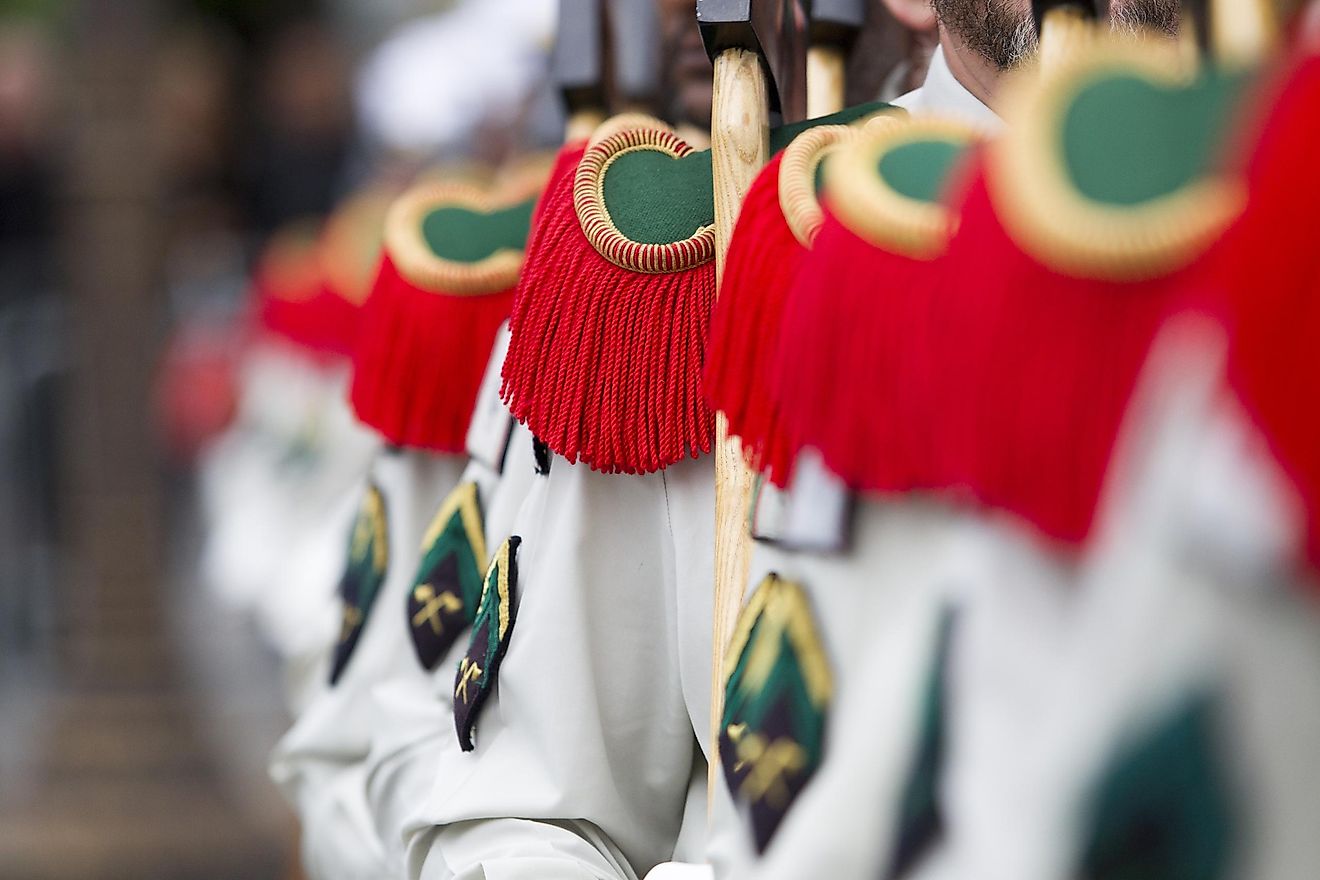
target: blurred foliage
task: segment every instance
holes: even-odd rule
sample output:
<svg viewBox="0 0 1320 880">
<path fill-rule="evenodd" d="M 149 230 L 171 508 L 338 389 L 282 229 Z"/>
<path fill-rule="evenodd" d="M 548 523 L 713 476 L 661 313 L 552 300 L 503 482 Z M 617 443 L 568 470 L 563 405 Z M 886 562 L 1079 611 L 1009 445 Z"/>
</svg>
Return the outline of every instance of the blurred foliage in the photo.
<svg viewBox="0 0 1320 880">
<path fill-rule="evenodd" d="M 69 0 L 0 0 L 0 18 L 24 18 L 53 19 L 57 17 L 66 10 L 69 5 Z"/>
</svg>

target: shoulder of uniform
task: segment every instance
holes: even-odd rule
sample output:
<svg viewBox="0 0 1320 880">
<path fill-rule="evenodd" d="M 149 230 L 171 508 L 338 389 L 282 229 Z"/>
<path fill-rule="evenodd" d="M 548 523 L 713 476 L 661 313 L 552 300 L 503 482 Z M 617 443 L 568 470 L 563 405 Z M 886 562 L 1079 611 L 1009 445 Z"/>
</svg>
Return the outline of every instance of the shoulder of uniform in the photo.
<svg viewBox="0 0 1320 880">
<path fill-rule="evenodd" d="M 1244 73 L 1192 67 L 1174 47 L 1098 40 L 1063 61 L 1047 76 L 1024 78 L 1005 93 L 1006 133 L 989 149 L 985 179 L 998 216 L 1018 244 L 1046 264 L 1072 275 L 1130 281 L 1160 275 L 1192 260 L 1222 233 L 1244 204 L 1245 187 L 1223 164 L 1226 141 L 1248 76 Z"/>
<path fill-rule="evenodd" d="M 616 265 L 637 272 L 668 273 L 703 265 L 714 260 L 714 195 L 711 151 L 698 151 L 666 125 L 648 117 L 627 114 L 607 121 L 591 138 L 575 178 L 574 201 L 583 231 L 595 249 Z M 884 112 L 897 112 L 889 104 L 871 103 L 849 108 L 837 114 L 775 129 L 769 134 L 772 153 L 795 145 L 796 169 L 816 168 L 822 151 L 836 140 L 839 128 Z M 800 213 L 807 207 L 800 187 L 796 190 Z M 802 219 L 804 234 L 811 221 L 808 210 Z"/>
<path fill-rule="evenodd" d="M 424 291 L 454 295 L 477 295 L 507 290 L 516 284 L 522 263 L 534 202 L 531 198 L 510 202 L 484 187 L 464 180 L 427 181 L 412 188 L 394 202 L 387 215 L 384 236 L 385 252 L 403 278 Z"/>
<path fill-rule="evenodd" d="M 849 230 L 874 246 L 916 258 L 930 258 L 942 251 L 957 219 L 943 199 L 953 175 L 979 137 L 976 128 L 956 120 L 930 116 L 916 117 L 883 117 L 873 121 L 831 157 L 825 172 L 827 197 L 836 216 Z"/>
</svg>

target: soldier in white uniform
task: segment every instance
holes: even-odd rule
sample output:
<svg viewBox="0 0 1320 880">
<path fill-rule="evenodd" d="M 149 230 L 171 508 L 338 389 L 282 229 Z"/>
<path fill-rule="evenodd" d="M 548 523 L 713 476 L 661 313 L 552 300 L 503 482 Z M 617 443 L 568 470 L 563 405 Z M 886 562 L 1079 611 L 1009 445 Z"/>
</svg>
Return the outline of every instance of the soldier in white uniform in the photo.
<svg viewBox="0 0 1320 880">
<path fill-rule="evenodd" d="M 338 628 L 333 589 L 360 482 L 379 446 L 375 437 L 355 420 L 345 401 L 350 369 L 345 359 L 350 341 L 328 331 L 327 311 L 338 308 L 350 314 L 349 331 L 356 307 L 332 293 L 309 291 L 324 281 L 324 263 L 317 240 L 301 229 L 276 237 L 258 267 L 254 285 L 263 326 L 244 350 L 239 369 L 239 411 L 235 424 L 205 453 L 200 468 L 204 526 L 207 532 L 201 563 L 203 577 L 225 602 L 252 614 L 283 662 L 288 706 L 295 714 L 300 711 L 317 674 L 317 663 Z"/>
<path fill-rule="evenodd" d="M 638 457 L 651 424 L 623 423 L 622 446 L 600 446 L 569 459 L 537 443 L 538 477 L 494 558 L 477 623 L 455 677 L 453 665 L 434 673 L 455 697 L 448 744 L 433 751 L 431 795 L 408 824 L 408 876 L 429 878 L 534 877 L 638 878 L 675 854 L 687 815 L 704 815 L 705 764 L 691 717 L 706 706 L 686 701 L 709 678 L 709 617 L 683 608 L 688 596 L 707 602 L 712 565 L 711 536 L 713 485 L 710 460 L 689 461 L 685 450 L 660 463 Z M 573 163 L 550 184 L 540 221 L 571 230 L 555 222 L 555 211 L 572 211 Z M 504 369 L 507 384 L 519 358 L 569 346 L 519 342 L 518 333 L 535 334 L 541 325 L 521 320 L 515 305 L 513 349 Z M 558 366 L 552 358 L 533 367 L 533 375 L 549 377 Z M 654 323 L 641 329 L 653 339 L 663 338 L 671 328 Z M 594 455 L 625 449 L 625 460 L 608 463 Z M 538 258 L 534 231 L 528 272 Z M 695 389 L 696 376 L 688 367 L 687 392 Z M 547 385 L 542 393 L 562 392 L 562 385 Z M 603 260 L 593 251 L 581 250 L 588 260 Z M 533 415 L 528 427 L 549 424 Z M 598 417 L 583 411 L 585 425 Z"/>
<path fill-rule="evenodd" d="M 437 634 L 426 605 L 408 614 L 409 633 L 394 633 L 397 641 L 421 648 L 395 652 L 392 665 L 374 682 L 367 705 L 361 706 L 371 730 L 370 750 L 364 762 L 366 805 L 378 839 L 391 855 L 390 863 L 403 869 L 403 830 L 409 817 L 424 804 L 434 783 L 441 753 L 458 748 L 454 734 L 452 704 L 454 671 L 467 648 L 467 626 L 450 633 L 454 623 L 446 618 Z M 499 397 L 500 371 L 507 346 L 507 325 L 496 342 L 468 440 L 469 461 L 457 485 L 472 488 L 482 513 L 482 559 L 489 560 L 491 548 L 498 548 L 513 532 L 514 517 L 537 477 L 531 434 L 510 416 Z M 442 635 L 451 642 L 441 656 Z"/>
<path fill-rule="evenodd" d="M 917 604 L 915 583 L 959 582 L 966 573 L 976 571 L 968 559 L 977 558 L 985 538 L 937 503 L 850 502 L 847 491 L 821 467 L 815 455 L 798 461 L 795 485 L 782 495 L 767 487 L 759 498 L 761 510 L 752 514 L 751 522 L 780 521 L 755 540 L 747 598 L 751 602 L 769 574 L 800 587 L 809 599 L 805 609 L 819 633 L 825 661 L 831 673 L 834 701 L 843 701 L 864 651 L 884 633 L 923 632 L 934 639 L 934 620 L 922 624 Z M 997 114 L 953 75 L 944 52 L 967 52 L 965 43 L 942 28 L 940 48 L 934 53 L 923 85 L 893 102 L 916 117 L 940 117 L 989 133 L 1003 126 Z M 748 807 L 722 783 L 713 795 L 717 817 L 709 856 L 718 876 L 741 875 L 758 863 L 757 847 L 746 815 L 728 822 L 727 813 L 745 813 Z M 912 22 L 914 12 L 895 0 L 890 9 L 901 21 Z M 886 590 L 884 584 L 905 585 L 914 595 Z M 787 525 L 790 520 L 811 527 L 807 530 Z M 732 667 L 737 658 L 730 655 L 725 662 Z"/>
<path fill-rule="evenodd" d="M 1096 558 L 1080 568 L 1025 537 L 1011 522 L 968 523 L 962 576 L 951 573 L 947 599 L 958 608 L 945 627 L 901 615 L 875 634 L 875 644 L 852 662 L 865 689 L 840 693 L 826 763 L 786 823 L 779 846 L 753 876 L 790 878 L 817 872 L 834 877 L 1074 877 L 1081 839 L 1089 829 L 1080 818 L 1087 770 L 1098 775 L 1108 748 L 1118 753 L 1124 725 L 1143 721 L 1132 709 L 1169 686 L 1190 689 L 1186 673 L 1214 654 L 1212 631 L 1222 632 L 1231 615 L 1219 616 L 1211 628 L 1196 610 L 1181 648 L 1196 645 L 1170 662 L 1153 650 L 1144 656 L 1167 672 L 1142 681 L 1139 667 L 1114 660 L 1114 653 L 1130 653 L 1158 629 L 1153 595 L 1164 591 L 1151 582 L 1153 557 L 1140 547 L 1163 541 L 1151 517 L 1160 502 L 1107 486 L 1108 522 L 1122 523 L 1121 538 L 1101 527 L 1091 542 Z M 1146 467 L 1128 465 L 1125 487 L 1163 484 L 1142 451 L 1136 455 Z M 1166 597 L 1185 594 L 1186 577 L 1168 566 L 1155 579 L 1168 582 Z M 1100 858 L 1132 858 L 1134 838 L 1111 840 Z M 1245 643 L 1225 661 L 1244 670 L 1256 648 Z M 893 708 L 906 705 L 921 713 L 916 723 L 896 724 Z M 1139 835 L 1137 814 L 1113 833 Z M 1166 527 L 1197 517 L 1160 512 Z M 1184 865 L 1167 864 L 1153 876 L 1176 876 Z M 1083 708 L 1100 681 L 1107 697 Z M 872 588 L 884 588 L 878 565 Z M 862 533 L 862 547 L 881 533 Z M 1255 615 L 1264 620 L 1275 612 L 1261 608 Z M 1118 649 L 1124 630 L 1132 640 Z M 1178 409 L 1163 400 L 1156 409 Z"/>
<path fill-rule="evenodd" d="M 351 538 L 348 565 L 341 580 L 342 622 L 326 682 L 274 752 L 271 770 L 302 819 L 304 865 L 312 877 L 366 879 L 397 876 L 402 866 L 397 840 L 381 839 L 367 805 L 367 759 L 372 746 L 373 686 L 401 670 L 411 670 L 422 687 L 426 680 L 414 657 L 413 635 L 434 634 L 428 645 L 458 638 L 475 603 L 486 564 L 480 488 L 475 482 L 458 485 L 468 460 L 463 453 L 501 322 L 507 317 L 532 204 L 500 205 L 462 182 L 422 183 L 396 201 L 387 224 L 384 254 L 358 347 L 352 399 L 359 416 L 392 444 L 373 467 Z M 502 442 L 509 441 L 508 420 L 504 418 Z M 461 257 L 452 251 L 456 239 L 462 239 Z M 491 225 L 478 225 L 477 212 Z"/>
</svg>

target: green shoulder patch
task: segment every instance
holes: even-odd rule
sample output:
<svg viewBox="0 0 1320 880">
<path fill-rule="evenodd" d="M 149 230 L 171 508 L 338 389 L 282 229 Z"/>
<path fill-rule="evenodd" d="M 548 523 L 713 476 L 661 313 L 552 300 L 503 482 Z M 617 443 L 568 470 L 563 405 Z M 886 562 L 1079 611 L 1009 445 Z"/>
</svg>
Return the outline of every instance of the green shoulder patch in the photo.
<svg viewBox="0 0 1320 880">
<path fill-rule="evenodd" d="M 481 709 L 497 681 L 499 667 L 507 650 L 516 615 L 517 589 L 517 556 L 521 538 L 514 535 L 505 542 L 492 560 L 485 579 L 466 654 L 459 663 L 454 691 L 454 713 L 457 734 L 462 751 L 474 751 L 473 730 Z"/>
<path fill-rule="evenodd" d="M 955 223 L 953 213 L 942 200 L 953 174 L 979 138 L 974 128 L 955 120 L 932 117 L 887 119 L 885 124 L 872 124 L 850 144 L 839 148 L 826 167 L 826 184 L 829 200 L 837 218 L 855 234 L 876 247 L 913 258 L 932 258 L 942 252 Z"/>
<path fill-rule="evenodd" d="M 735 658 L 725 684 L 725 704 L 721 722 L 720 753 L 729 790 L 749 807 L 757 851 L 763 851 L 799 793 L 811 779 L 822 758 L 825 721 L 833 689 L 832 675 L 821 644 L 807 597 L 799 585 L 771 574 L 761 582 L 741 615 L 727 656 Z"/>
<path fill-rule="evenodd" d="M 1104 767 L 1093 789 L 1083 825 L 1086 830 L 1076 876 L 1080 880 L 1220 880 L 1230 875 L 1237 823 L 1217 733 L 1215 702 L 1209 694 L 1198 693 L 1145 733 L 1120 746 Z"/>
<path fill-rule="evenodd" d="M 1055 269 L 1079 276 L 1128 281 L 1158 276 L 1177 269 L 1204 251 L 1239 213 L 1245 201 L 1245 184 L 1226 171 L 1233 127 L 1252 79 L 1248 73 L 1207 68 L 1192 74 L 1174 47 L 1159 50 L 1104 41 L 1066 60 L 1056 74 L 1023 84 L 1006 96 L 1007 132 L 990 149 L 986 176 L 998 215 L 1019 246 Z"/>
<path fill-rule="evenodd" d="M 330 679 L 332 685 L 339 681 L 356 647 L 387 574 L 389 561 L 388 528 L 384 496 L 375 485 L 368 485 L 351 533 L 348 562 L 339 587 L 342 609 L 341 631 L 333 656 Z"/>
<path fill-rule="evenodd" d="M 407 601 L 407 613 L 413 646 L 423 668 L 429 671 L 447 654 L 459 636 L 471 626 L 481 595 L 486 553 L 483 519 L 477 484 L 466 483 L 457 487 L 442 504 L 423 541 L 421 562 Z"/>
<path fill-rule="evenodd" d="M 696 152 L 673 132 L 659 126 L 623 128 L 589 145 L 574 179 L 574 203 L 582 229 L 592 246 L 609 261 L 633 272 L 669 274 L 702 265 L 714 259 L 714 196 L 711 151 Z M 890 105 L 875 103 L 852 107 L 837 114 L 773 130 L 770 139 L 772 153 L 784 148 L 798 135 L 815 126 L 845 124 L 888 109 Z"/>
<path fill-rule="evenodd" d="M 911 765 L 903 790 L 893 852 L 884 880 L 896 880 L 905 876 L 940 839 L 945 832 L 945 820 L 940 798 L 940 790 L 945 766 L 949 662 L 956 613 L 947 608 L 941 616 L 937 633 L 935 651 L 922 697 L 920 727 Z"/>
<path fill-rule="evenodd" d="M 419 185 L 394 202 L 387 219 L 384 238 L 385 250 L 401 275 L 410 283 L 423 290 L 450 295 L 481 295 L 507 290 L 515 286 L 522 264 L 535 199 L 528 199 L 512 204 L 503 204 L 483 190 L 468 183 L 447 181 Z"/>
</svg>

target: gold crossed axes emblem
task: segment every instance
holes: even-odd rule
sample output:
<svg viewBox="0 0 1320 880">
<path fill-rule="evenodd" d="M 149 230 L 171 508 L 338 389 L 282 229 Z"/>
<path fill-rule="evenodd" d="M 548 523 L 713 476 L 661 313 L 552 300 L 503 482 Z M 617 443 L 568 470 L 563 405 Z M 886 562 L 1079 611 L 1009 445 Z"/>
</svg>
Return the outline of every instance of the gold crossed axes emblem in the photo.
<svg viewBox="0 0 1320 880">
<path fill-rule="evenodd" d="M 437 596 L 435 590 L 432 586 L 424 584 L 416 587 L 414 591 L 414 599 L 423 606 L 412 618 L 412 627 L 417 628 L 429 623 L 435 635 L 440 636 L 443 630 L 442 613 L 456 613 L 462 610 L 464 604 L 449 590 Z"/>
<path fill-rule="evenodd" d="M 345 603 L 342 610 L 341 633 L 340 631 L 339 642 L 346 642 L 353 632 L 363 621 L 363 615 L 361 609 L 353 605 Z"/>
<path fill-rule="evenodd" d="M 465 704 L 469 702 L 468 687 L 470 683 L 476 683 L 480 678 L 483 672 L 478 664 L 465 657 L 460 664 L 459 679 L 454 696 Z"/>
<path fill-rule="evenodd" d="M 781 738 L 769 744 L 762 735 L 748 732 L 746 724 L 734 724 L 727 728 L 729 738 L 735 746 L 738 760 L 735 765 L 735 772 L 751 766 L 750 772 L 741 787 L 743 794 L 753 803 L 764 798 L 777 808 L 786 809 L 790 798 L 786 780 L 787 774 L 800 772 L 806 765 L 806 751 L 791 739 Z"/>
</svg>

